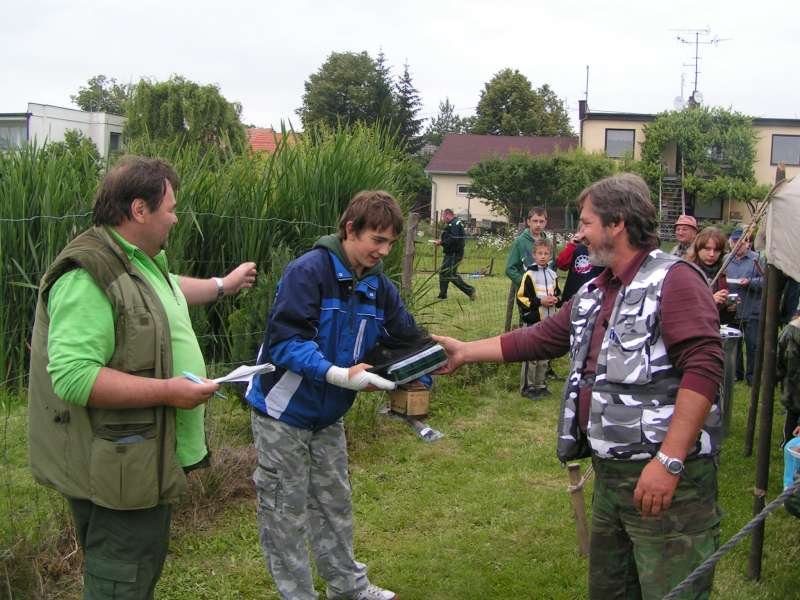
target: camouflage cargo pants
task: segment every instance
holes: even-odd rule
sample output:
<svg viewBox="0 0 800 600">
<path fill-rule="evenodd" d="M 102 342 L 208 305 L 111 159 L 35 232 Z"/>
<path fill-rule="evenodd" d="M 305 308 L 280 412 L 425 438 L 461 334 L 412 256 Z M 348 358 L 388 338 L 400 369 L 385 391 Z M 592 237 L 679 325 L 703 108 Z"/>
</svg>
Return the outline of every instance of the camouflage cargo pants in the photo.
<svg viewBox="0 0 800 600">
<path fill-rule="evenodd" d="M 348 460 L 342 419 L 318 432 L 293 427 L 253 411 L 251 420 L 258 462 L 253 478 L 257 489 L 260 539 L 271 575 L 281 596 L 288 600 L 315 600 L 318 596 L 314 588 L 307 542 L 310 546 L 319 573 L 328 585 L 328 597 L 348 597 L 368 585 L 366 566 L 353 560 L 353 525 L 351 493 L 348 477 Z"/>
<path fill-rule="evenodd" d="M 716 459 L 703 458 L 688 461 L 669 509 L 656 517 L 642 517 L 634 506 L 633 495 L 637 480 L 647 461 L 593 460 L 596 476 L 592 512 L 589 578 L 589 596 L 595 600 L 631 599 L 660 600 L 716 550 L 719 544 L 719 524 L 721 514 L 716 504 L 717 490 Z M 709 597 L 713 579 L 713 573 L 697 583 L 691 592 L 681 598 L 704 599 Z"/>
</svg>

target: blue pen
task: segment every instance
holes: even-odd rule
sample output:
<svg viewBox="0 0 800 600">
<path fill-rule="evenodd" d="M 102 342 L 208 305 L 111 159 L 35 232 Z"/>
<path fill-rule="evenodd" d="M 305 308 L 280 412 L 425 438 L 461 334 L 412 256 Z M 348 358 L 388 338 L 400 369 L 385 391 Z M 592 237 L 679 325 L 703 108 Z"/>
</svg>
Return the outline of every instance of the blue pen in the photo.
<svg viewBox="0 0 800 600">
<path fill-rule="evenodd" d="M 187 371 L 183 371 L 183 376 L 192 382 L 200 384 L 205 383 L 201 378 L 196 375 L 192 373 Z M 227 397 L 221 393 L 215 390 L 214 396 L 227 400 Z"/>
</svg>

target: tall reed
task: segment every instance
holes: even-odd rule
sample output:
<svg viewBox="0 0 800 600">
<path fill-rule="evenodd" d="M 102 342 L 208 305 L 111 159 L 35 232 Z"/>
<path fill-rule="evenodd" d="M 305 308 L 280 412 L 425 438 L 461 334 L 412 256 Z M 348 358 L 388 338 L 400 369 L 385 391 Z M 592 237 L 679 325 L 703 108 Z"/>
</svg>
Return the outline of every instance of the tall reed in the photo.
<svg viewBox="0 0 800 600">
<path fill-rule="evenodd" d="M 254 357 L 266 314 L 241 314 L 244 306 L 267 311 L 276 280 L 287 260 L 309 248 L 319 236 L 335 232 L 338 217 L 351 197 L 359 190 L 381 188 L 396 194 L 403 205 L 408 204 L 402 188 L 403 157 L 392 136 L 382 129 L 358 127 L 347 130 L 318 129 L 298 137 L 285 133 L 274 154 L 236 155 L 197 145 L 155 143 L 145 139 L 130 143 L 128 150 L 136 154 L 162 157 L 173 164 L 182 179 L 178 200 L 179 222 L 170 235 L 168 253 L 172 271 L 199 277 L 224 274 L 244 260 L 256 261 L 269 280 L 254 290 L 191 313 L 209 363 L 244 359 L 249 350 Z M 69 240 L 90 225 L 92 200 L 100 176 L 94 157 L 80 148 L 55 153 L 34 145 L 0 154 L 0 287 L 3 300 L 0 311 L 0 384 L 22 390 L 28 357 L 28 342 L 35 309 L 37 284 L 51 262 Z M 399 263 L 397 251 L 388 260 L 390 270 L 395 271 Z"/>
</svg>

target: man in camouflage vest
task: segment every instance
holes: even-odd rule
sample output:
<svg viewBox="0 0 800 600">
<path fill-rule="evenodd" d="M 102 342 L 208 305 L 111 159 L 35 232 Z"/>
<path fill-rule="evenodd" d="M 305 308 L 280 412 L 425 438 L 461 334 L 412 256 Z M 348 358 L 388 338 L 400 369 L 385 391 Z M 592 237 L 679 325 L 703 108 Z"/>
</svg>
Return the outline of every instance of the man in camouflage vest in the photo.
<svg viewBox="0 0 800 600">
<path fill-rule="evenodd" d="M 658 250 L 656 213 L 646 183 L 636 175 L 625 174 L 603 179 L 584 190 L 578 200 L 581 210 L 581 233 L 589 250 L 592 264 L 607 267 L 596 279 L 584 285 L 556 315 L 536 325 L 492 338 L 466 343 L 450 338 L 436 338 L 448 352 L 449 362 L 440 372 L 449 373 L 468 362 L 511 361 L 553 358 L 569 352 L 570 374 L 564 390 L 559 421 L 557 453 L 562 462 L 591 455 L 596 477 L 593 503 L 588 595 L 593 599 L 662 598 L 718 547 L 720 512 L 717 506 L 717 458 L 720 442 L 720 416 L 717 392 L 722 377 L 723 359 L 717 311 L 710 290 L 696 267 Z M 685 598 L 708 598 L 713 574 L 699 580 Z"/>
<path fill-rule="evenodd" d="M 209 460 L 204 431 L 204 404 L 219 386 L 206 379 L 196 383 L 180 375 L 185 370 L 204 377 L 206 366 L 189 318 L 188 305 L 208 303 L 252 285 L 256 275 L 255 263 L 244 263 L 222 278 L 196 279 L 170 274 L 164 252 L 170 229 L 177 223 L 175 195 L 180 184 L 176 172 L 164 161 L 131 156 L 123 158 L 103 179 L 93 209 L 93 227 L 74 238 L 60 253 L 41 280 L 32 339 L 29 396 L 29 457 L 34 479 L 66 496 L 75 524 L 76 536 L 84 554 L 84 599 L 151 599 L 167 553 L 172 505 L 186 488 L 185 471 L 205 466 Z"/>
</svg>

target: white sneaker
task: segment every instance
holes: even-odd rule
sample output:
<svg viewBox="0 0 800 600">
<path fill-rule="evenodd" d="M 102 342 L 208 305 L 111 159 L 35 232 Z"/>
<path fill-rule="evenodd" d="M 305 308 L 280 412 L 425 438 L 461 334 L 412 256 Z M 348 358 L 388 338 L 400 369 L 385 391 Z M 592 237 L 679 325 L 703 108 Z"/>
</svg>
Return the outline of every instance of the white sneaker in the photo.
<svg viewBox="0 0 800 600">
<path fill-rule="evenodd" d="M 394 592 L 377 586 L 370 583 L 368 586 L 352 597 L 352 600 L 400 600 Z"/>
</svg>

